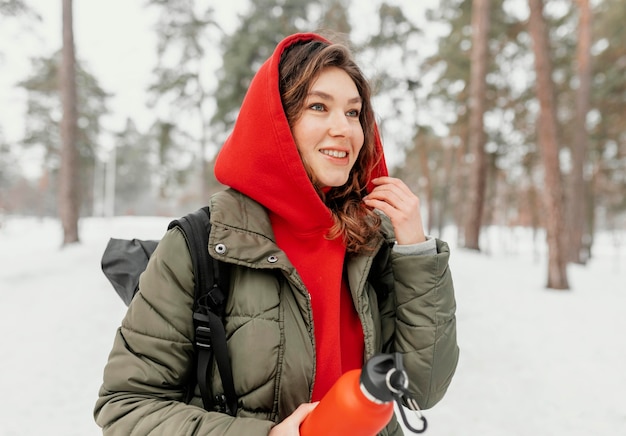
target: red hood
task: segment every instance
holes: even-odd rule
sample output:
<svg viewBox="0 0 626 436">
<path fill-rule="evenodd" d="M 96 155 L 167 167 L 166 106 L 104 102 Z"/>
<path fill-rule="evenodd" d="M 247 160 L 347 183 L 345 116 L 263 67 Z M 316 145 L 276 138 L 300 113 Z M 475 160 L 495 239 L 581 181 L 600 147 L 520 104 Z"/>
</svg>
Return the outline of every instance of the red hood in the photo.
<svg viewBox="0 0 626 436">
<path fill-rule="evenodd" d="M 217 179 L 223 184 L 234 188 L 265 206 L 275 217 L 304 233 L 325 232 L 332 223 L 330 213 L 315 191 L 307 175 L 298 152 L 286 117 L 282 105 L 278 85 L 280 57 L 286 48 L 299 41 L 315 40 L 326 41 L 323 37 L 310 33 L 292 35 L 284 39 L 276 48 L 273 54 L 261 67 L 253 79 L 242 104 L 239 115 L 232 132 L 224 144 L 216 160 L 214 171 Z M 384 157 L 376 169 L 372 172 L 373 176 L 387 174 Z M 382 155 L 380 140 L 377 135 L 377 145 Z"/>
</svg>

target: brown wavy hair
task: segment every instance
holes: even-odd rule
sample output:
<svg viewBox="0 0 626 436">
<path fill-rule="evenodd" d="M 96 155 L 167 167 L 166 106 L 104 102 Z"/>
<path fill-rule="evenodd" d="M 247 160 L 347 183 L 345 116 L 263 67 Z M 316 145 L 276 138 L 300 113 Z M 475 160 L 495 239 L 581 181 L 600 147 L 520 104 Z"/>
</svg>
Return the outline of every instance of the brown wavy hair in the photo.
<svg viewBox="0 0 626 436">
<path fill-rule="evenodd" d="M 347 73 L 353 80 L 362 100 L 362 106 L 359 118 L 364 134 L 364 143 L 346 184 L 339 187 L 333 187 L 326 192 L 322 191 L 309 168 L 304 164 L 310 179 L 321 198 L 331 211 L 334 223 L 327 236 L 330 239 L 343 237 L 348 254 L 370 253 L 373 249 L 372 242 L 380 230 L 380 217 L 364 204 L 362 199 L 367 193 L 366 189 L 372 170 L 382 157 L 376 153 L 375 136 L 375 118 L 371 103 L 371 90 L 367 80 L 353 59 L 350 51 L 345 45 L 315 40 L 294 43 L 282 53 L 279 69 L 279 86 L 282 103 L 289 125 L 293 126 L 303 113 L 307 95 L 313 83 L 323 69 L 330 67 L 338 67 Z"/>
</svg>

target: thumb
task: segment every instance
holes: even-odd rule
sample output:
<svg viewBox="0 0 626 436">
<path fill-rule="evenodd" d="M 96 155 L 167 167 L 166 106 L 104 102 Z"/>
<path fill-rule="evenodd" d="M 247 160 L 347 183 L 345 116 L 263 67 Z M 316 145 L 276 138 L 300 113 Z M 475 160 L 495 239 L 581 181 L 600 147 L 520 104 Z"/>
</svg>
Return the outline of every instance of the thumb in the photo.
<svg viewBox="0 0 626 436">
<path fill-rule="evenodd" d="M 297 422 L 301 423 L 315 408 L 319 404 L 319 400 L 318 402 L 308 403 L 304 403 L 299 406 L 292 414 L 292 416 Z"/>
</svg>

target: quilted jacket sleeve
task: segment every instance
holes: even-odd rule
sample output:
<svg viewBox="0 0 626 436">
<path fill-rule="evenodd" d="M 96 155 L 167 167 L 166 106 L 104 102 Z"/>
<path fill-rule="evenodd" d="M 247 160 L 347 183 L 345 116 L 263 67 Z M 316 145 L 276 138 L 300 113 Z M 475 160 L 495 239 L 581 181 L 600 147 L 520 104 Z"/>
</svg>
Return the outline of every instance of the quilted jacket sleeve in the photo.
<svg viewBox="0 0 626 436">
<path fill-rule="evenodd" d="M 433 406 L 442 399 L 456 370 L 459 354 L 456 336 L 456 328 L 454 288 L 448 264 L 449 256 L 449 246 L 444 242 L 436 239 L 437 253 L 430 255 L 407 255 L 391 252 L 390 265 L 393 272 L 389 276 L 393 283 L 393 298 L 388 298 L 381 310 L 383 321 L 383 333 L 387 351 L 397 351 L 403 353 L 404 363 L 410 379 L 410 388 L 421 408 L 426 409 Z"/>
<path fill-rule="evenodd" d="M 210 412 L 182 401 L 188 377 L 193 366 L 193 346 L 190 339 L 193 335 L 192 307 L 193 301 L 193 276 L 190 256 L 183 236 L 179 230 L 170 230 L 161 241 L 140 280 L 140 291 L 134 298 L 122 323 L 115 336 L 113 347 L 104 371 L 103 384 L 100 390 L 94 413 L 97 422 L 103 429 L 103 435 L 244 435 L 267 435 L 274 423 L 251 418 L 234 418 L 224 414 Z"/>
</svg>

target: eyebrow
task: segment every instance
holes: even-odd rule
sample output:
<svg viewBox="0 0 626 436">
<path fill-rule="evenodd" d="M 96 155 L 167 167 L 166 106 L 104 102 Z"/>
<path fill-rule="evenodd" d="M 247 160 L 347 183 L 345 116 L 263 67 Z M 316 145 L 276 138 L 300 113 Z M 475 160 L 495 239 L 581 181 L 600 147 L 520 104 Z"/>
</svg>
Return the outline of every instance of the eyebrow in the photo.
<svg viewBox="0 0 626 436">
<path fill-rule="evenodd" d="M 309 92 L 308 96 L 317 96 L 323 99 L 328 100 L 334 100 L 334 97 L 331 95 L 321 91 L 317 91 L 313 90 L 313 91 Z M 359 103 L 363 102 L 361 96 L 357 96 L 352 98 L 347 101 L 351 104 L 355 103 Z"/>
</svg>

